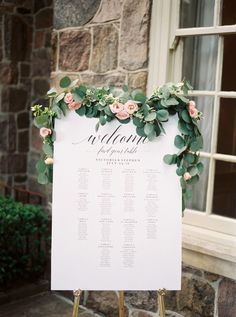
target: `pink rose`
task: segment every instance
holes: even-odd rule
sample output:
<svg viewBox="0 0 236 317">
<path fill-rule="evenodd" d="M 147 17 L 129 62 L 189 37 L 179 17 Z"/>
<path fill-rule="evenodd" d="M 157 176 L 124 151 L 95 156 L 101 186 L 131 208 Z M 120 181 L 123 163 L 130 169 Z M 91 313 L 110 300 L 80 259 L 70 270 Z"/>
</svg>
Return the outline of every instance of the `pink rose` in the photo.
<svg viewBox="0 0 236 317">
<path fill-rule="evenodd" d="M 77 102 L 73 102 L 68 104 L 68 108 L 71 110 L 76 110 L 80 108 L 81 107 L 81 103 Z"/>
<path fill-rule="evenodd" d="M 195 102 L 192 100 L 190 100 L 188 106 L 189 115 L 193 118 L 196 118 L 194 119 L 198 118 L 198 110 L 197 110 Z"/>
<path fill-rule="evenodd" d="M 53 164 L 53 158 L 49 157 L 47 158 L 46 158 L 44 162 L 45 162 L 46 165 L 50 165 Z"/>
<path fill-rule="evenodd" d="M 125 109 L 127 113 L 131 114 L 131 115 L 138 110 L 138 106 L 134 101 L 130 100 L 128 100 L 124 105 L 124 109 Z"/>
<path fill-rule="evenodd" d="M 191 108 L 195 108 L 196 106 L 196 105 L 195 101 L 191 100 L 190 100 L 188 105 L 190 109 Z"/>
<path fill-rule="evenodd" d="M 189 108 L 189 113 L 191 117 L 196 119 L 198 116 L 198 110 L 195 108 Z"/>
<path fill-rule="evenodd" d="M 118 113 L 124 109 L 124 105 L 121 103 L 117 101 L 114 102 L 114 103 L 109 106 L 112 113 Z"/>
<path fill-rule="evenodd" d="M 69 104 L 73 102 L 74 100 L 72 93 L 70 93 L 70 92 L 66 94 L 64 98 L 64 101 Z"/>
<path fill-rule="evenodd" d="M 47 127 L 44 127 L 40 128 L 40 133 L 41 137 L 43 137 L 44 138 L 52 133 L 51 129 L 45 128 Z"/>
<path fill-rule="evenodd" d="M 185 172 L 183 176 L 185 181 L 187 181 L 191 179 L 193 177 L 189 174 L 191 173 L 186 172 L 186 174 Z"/>
<path fill-rule="evenodd" d="M 129 113 L 124 110 L 121 110 L 120 112 L 116 114 L 116 117 L 121 120 L 124 120 L 130 117 Z"/>
</svg>

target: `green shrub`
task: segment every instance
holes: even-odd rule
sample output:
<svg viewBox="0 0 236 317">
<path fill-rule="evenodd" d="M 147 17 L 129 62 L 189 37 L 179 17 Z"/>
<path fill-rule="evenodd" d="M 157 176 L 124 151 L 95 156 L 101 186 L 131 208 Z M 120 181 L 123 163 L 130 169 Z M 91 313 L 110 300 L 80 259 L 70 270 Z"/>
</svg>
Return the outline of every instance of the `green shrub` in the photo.
<svg viewBox="0 0 236 317">
<path fill-rule="evenodd" d="M 47 258 L 47 252 L 50 233 L 49 230 L 49 217 L 41 207 L 17 202 L 10 198 L 6 198 L 0 197 L 0 284 L 1 288 L 9 286 L 13 281 L 22 280 L 33 280 L 40 276 L 44 271 Z"/>
</svg>

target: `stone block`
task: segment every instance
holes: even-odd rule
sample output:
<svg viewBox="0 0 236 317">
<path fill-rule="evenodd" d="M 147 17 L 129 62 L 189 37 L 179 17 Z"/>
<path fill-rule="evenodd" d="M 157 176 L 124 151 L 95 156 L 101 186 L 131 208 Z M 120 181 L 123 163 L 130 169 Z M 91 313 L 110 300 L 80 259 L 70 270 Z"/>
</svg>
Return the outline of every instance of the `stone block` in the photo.
<svg viewBox="0 0 236 317">
<path fill-rule="evenodd" d="M 118 317 L 118 297 L 115 291 L 89 291 L 88 296 L 86 304 L 87 307 L 95 310 L 95 312 L 104 314 L 105 316 L 110 317 Z"/>
<path fill-rule="evenodd" d="M 27 105 L 28 94 L 27 91 L 26 91 L 22 89 L 10 87 L 9 87 L 2 89 L 2 98 L 1 110 L 4 112 L 11 112 L 15 113 L 17 112 L 25 109 Z"/>
<path fill-rule="evenodd" d="M 41 10 L 36 14 L 35 19 L 35 25 L 36 29 L 40 29 L 51 28 L 53 25 L 53 9 L 51 8 L 46 8 Z"/>
<path fill-rule="evenodd" d="M 15 117 L 14 115 L 10 115 L 9 117 L 8 128 L 8 151 L 10 152 L 14 152 L 16 149 L 16 145 L 17 133 Z"/>
<path fill-rule="evenodd" d="M 38 1 L 34 1 L 34 13 L 36 13 L 40 10 L 45 8 L 46 7 L 51 7 L 53 3 L 53 0 L 42 0 Z"/>
<path fill-rule="evenodd" d="M 18 152 L 23 153 L 27 153 L 29 149 L 29 133 L 27 129 L 26 131 L 22 131 L 18 132 Z"/>
<path fill-rule="evenodd" d="M 93 50 L 91 66 L 90 67 L 92 71 L 97 72 L 106 72 L 117 68 L 118 48 L 118 32 L 116 28 L 112 24 L 108 25 L 94 27 L 93 32 Z"/>
<path fill-rule="evenodd" d="M 215 291 L 213 287 L 206 281 L 202 279 L 189 278 L 184 276 L 182 279 L 182 290 L 177 292 L 168 292 L 166 296 L 166 309 L 174 311 L 179 313 L 186 317 L 214 317 L 214 311 Z"/>
<path fill-rule="evenodd" d="M 126 292 L 125 293 L 125 300 L 128 305 L 139 309 L 155 312 L 157 311 L 157 292 L 155 291 L 128 291 Z"/>
<path fill-rule="evenodd" d="M 88 69 L 91 45 L 91 36 L 90 31 L 85 30 L 83 31 L 80 30 L 76 31 L 69 31 L 61 32 L 59 40 L 60 42 L 60 47 L 59 66 L 60 70 L 69 71 L 83 71 Z"/>
<path fill-rule="evenodd" d="M 12 63 L 0 63 L 0 84 L 6 85 L 17 84 L 18 76 L 18 72 L 17 65 Z"/>
<path fill-rule="evenodd" d="M 132 309 L 129 315 L 129 317 L 154 317 L 157 315 L 150 312 L 146 312 L 148 311 L 135 309 L 133 311 Z"/>
<path fill-rule="evenodd" d="M 92 21 L 92 22 L 97 23 L 102 23 L 115 20 L 120 19 L 121 13 L 121 1 L 119 0 L 103 0 L 97 12 Z"/>
<path fill-rule="evenodd" d="M 7 154 L 9 155 L 4 155 L 1 157 L 0 166 L 1 173 L 5 174 L 9 174 L 22 173 L 22 174 L 26 173 L 27 159 L 27 155 L 25 154 Z"/>
<path fill-rule="evenodd" d="M 39 30 L 40 31 L 35 31 L 34 42 L 34 47 L 35 49 L 39 48 L 43 48 L 45 43 L 45 31 Z"/>
<path fill-rule="evenodd" d="M 221 281 L 219 285 L 218 302 L 218 317 L 227 317 L 225 316 L 231 317 L 236 316 L 236 281 L 231 280 L 226 278 Z"/>
<path fill-rule="evenodd" d="M 6 115 L 1 115 L 0 118 L 0 129 L 1 133 L 0 142 L 0 148 L 1 152 L 7 151 L 8 149 L 8 116 Z"/>
<path fill-rule="evenodd" d="M 107 85 L 117 87 L 121 87 L 125 84 L 126 80 L 126 76 L 124 73 L 118 72 L 117 73 L 103 74 L 90 74 L 82 73 L 80 74 L 81 80 L 82 83 L 90 85 L 94 85 L 98 87 L 101 87 Z"/>
<path fill-rule="evenodd" d="M 20 76 L 22 77 L 26 77 L 27 79 L 30 75 L 31 67 L 30 63 L 27 63 L 24 62 L 20 63 Z"/>
<path fill-rule="evenodd" d="M 148 52 L 149 30 L 151 0 L 145 0 L 141 1 L 137 0 L 126 0 L 123 5 L 123 12 L 121 22 L 120 47 L 120 66 L 128 70 L 135 70 L 149 66 L 148 65 Z"/>
<path fill-rule="evenodd" d="M 50 54 L 50 50 L 49 50 L 45 48 L 40 48 L 42 49 L 35 50 L 33 53 L 32 59 L 32 63 L 33 71 L 32 70 L 33 76 L 44 76 L 44 77 L 50 74 L 50 60 L 51 56 Z"/>
<path fill-rule="evenodd" d="M 147 79 L 147 72 L 143 72 L 145 71 L 141 72 L 135 73 L 130 73 L 128 76 L 128 82 L 129 88 L 133 90 L 134 89 L 140 89 L 145 92 L 146 91 Z"/>
<path fill-rule="evenodd" d="M 83 25 L 89 22 L 93 18 L 99 7 L 101 0 L 54 0 L 54 28 L 59 29 L 70 27 L 74 27 Z"/>
<path fill-rule="evenodd" d="M 24 20 L 24 19 L 19 16 L 15 15 L 6 15 L 4 20 L 5 26 L 5 35 L 4 33 L 5 41 L 5 50 L 6 58 L 13 62 L 30 60 L 31 54 L 32 33 L 32 29 Z"/>
<path fill-rule="evenodd" d="M 33 82 L 33 91 L 34 97 L 38 98 L 41 97 L 45 96 L 47 92 L 50 88 L 50 86 L 48 80 L 46 79 L 40 78 L 42 79 L 35 79 Z"/>
</svg>

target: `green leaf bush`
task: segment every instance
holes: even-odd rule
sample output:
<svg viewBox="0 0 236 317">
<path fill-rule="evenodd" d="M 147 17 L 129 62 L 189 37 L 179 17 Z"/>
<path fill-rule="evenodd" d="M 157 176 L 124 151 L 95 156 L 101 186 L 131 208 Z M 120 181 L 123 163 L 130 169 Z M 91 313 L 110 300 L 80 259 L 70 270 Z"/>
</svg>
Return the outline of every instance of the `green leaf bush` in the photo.
<svg viewBox="0 0 236 317">
<path fill-rule="evenodd" d="M 37 279 L 44 271 L 47 260 L 47 252 L 50 240 L 50 222 L 49 217 L 41 207 L 28 204 L 24 204 L 17 202 L 10 198 L 5 198 L 0 196 L 0 289 L 5 289 L 18 281 L 25 280 L 31 281 Z"/>
</svg>

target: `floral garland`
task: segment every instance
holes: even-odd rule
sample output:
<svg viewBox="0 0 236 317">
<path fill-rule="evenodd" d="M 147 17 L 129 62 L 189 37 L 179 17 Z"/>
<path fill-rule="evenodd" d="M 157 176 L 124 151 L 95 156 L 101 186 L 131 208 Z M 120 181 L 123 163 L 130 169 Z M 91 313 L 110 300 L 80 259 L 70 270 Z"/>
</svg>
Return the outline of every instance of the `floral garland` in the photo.
<svg viewBox="0 0 236 317">
<path fill-rule="evenodd" d="M 184 200 L 192 197 L 191 185 L 199 181 L 199 176 L 203 170 L 203 165 L 199 160 L 199 151 L 203 146 L 203 139 L 197 122 L 202 118 L 202 113 L 197 110 L 195 103 L 187 97 L 188 91 L 192 88 L 188 82 L 184 81 L 177 84 L 169 83 L 157 88 L 149 99 L 145 95 L 141 90 L 134 90 L 131 93 L 126 85 L 122 87 L 122 92 L 110 87 L 96 88 L 77 84 L 78 80 L 72 82 L 70 78 L 66 76 L 60 80 L 60 86 L 63 91 L 59 92 L 54 88 L 49 89 L 47 95 L 49 102 L 49 106 L 36 105 L 32 107 L 35 126 L 40 129 L 40 134 L 43 140 L 43 146 L 44 158 L 37 162 L 36 167 L 38 174 L 38 183 L 45 184 L 52 182 L 53 150 L 53 144 L 55 140 L 54 122 L 55 118 L 59 119 L 69 111 L 75 111 L 78 115 L 90 118 L 99 118 L 95 128 L 98 131 L 100 125 L 102 126 L 115 119 L 124 124 L 132 121 L 136 128 L 136 133 L 140 136 L 146 137 L 151 140 L 165 132 L 163 125 L 167 122 L 170 116 L 178 114 L 178 127 L 180 134 L 175 136 L 174 143 L 179 151 L 173 154 L 166 154 L 163 159 L 166 164 L 174 164 L 177 166 L 176 173 L 180 178 L 180 182 Z"/>
</svg>

